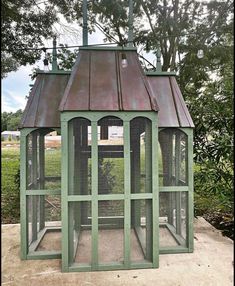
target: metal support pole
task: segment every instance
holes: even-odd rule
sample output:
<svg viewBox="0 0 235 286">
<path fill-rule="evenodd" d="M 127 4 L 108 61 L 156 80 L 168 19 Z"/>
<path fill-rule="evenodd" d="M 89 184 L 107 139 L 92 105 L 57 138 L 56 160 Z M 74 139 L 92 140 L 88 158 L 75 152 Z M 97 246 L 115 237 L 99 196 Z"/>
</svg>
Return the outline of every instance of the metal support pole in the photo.
<svg viewBox="0 0 235 286">
<path fill-rule="evenodd" d="M 56 71 L 58 70 L 57 61 L 57 57 L 56 42 L 56 37 L 54 37 L 53 40 L 53 44 L 52 59 L 52 71 Z"/>
<path fill-rule="evenodd" d="M 129 0 L 129 24 L 128 39 L 128 45 L 129 47 L 133 47 L 133 0 Z"/>
<path fill-rule="evenodd" d="M 87 0 L 83 0 L 83 4 L 82 8 L 83 14 L 83 46 L 87 46 L 88 44 L 88 34 L 87 19 Z"/>
</svg>

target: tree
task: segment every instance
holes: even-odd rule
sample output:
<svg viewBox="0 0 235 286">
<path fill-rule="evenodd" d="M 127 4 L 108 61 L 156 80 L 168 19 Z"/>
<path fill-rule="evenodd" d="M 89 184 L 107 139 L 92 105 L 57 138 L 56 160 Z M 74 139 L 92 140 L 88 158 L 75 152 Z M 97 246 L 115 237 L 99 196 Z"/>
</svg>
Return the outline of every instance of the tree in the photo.
<svg viewBox="0 0 235 286">
<path fill-rule="evenodd" d="M 52 37 L 53 33 L 53 25 L 57 20 L 56 11 L 50 1 L 44 1 L 44 9 L 40 8 L 37 0 L 27 0 L 23 1 L 15 0 L 2 0 L 1 21 L 2 26 L 1 33 L 1 46 L 2 50 L 1 55 L 1 78 L 5 78 L 8 72 L 17 70 L 21 65 L 32 64 L 41 57 L 41 51 L 40 47 L 43 46 L 43 39 Z M 28 48 L 35 48 L 38 50 L 28 50 Z"/>
<path fill-rule="evenodd" d="M 3 112 L 1 115 L 1 130 L 2 132 L 6 130 L 13 131 L 19 130 L 18 129 L 22 116 L 23 113 L 21 109 L 20 109 L 15 112 L 16 113 L 11 112 L 7 113 L 8 112 Z"/>
</svg>

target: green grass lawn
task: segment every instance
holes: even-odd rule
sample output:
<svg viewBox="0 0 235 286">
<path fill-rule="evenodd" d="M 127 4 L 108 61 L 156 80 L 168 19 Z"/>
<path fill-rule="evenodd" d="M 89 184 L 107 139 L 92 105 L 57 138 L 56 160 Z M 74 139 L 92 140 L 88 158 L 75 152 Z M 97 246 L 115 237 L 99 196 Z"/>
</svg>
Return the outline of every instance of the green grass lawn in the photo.
<svg viewBox="0 0 235 286">
<path fill-rule="evenodd" d="M 20 195 L 19 188 L 19 167 L 20 163 L 19 156 L 19 148 L 15 148 L 11 147 L 12 148 L 2 148 L 2 152 L 1 165 L 2 169 L 1 176 L 1 201 L 2 219 L 2 223 L 18 223 L 20 214 L 19 207 L 20 203 L 19 202 Z"/>
</svg>

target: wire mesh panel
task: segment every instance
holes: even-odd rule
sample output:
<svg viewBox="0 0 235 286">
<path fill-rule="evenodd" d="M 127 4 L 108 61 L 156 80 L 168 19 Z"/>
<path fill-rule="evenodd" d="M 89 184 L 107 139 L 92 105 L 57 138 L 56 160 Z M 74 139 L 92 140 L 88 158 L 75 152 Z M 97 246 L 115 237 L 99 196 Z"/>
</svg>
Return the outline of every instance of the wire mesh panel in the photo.
<svg viewBox="0 0 235 286">
<path fill-rule="evenodd" d="M 28 192 L 26 202 L 26 209 L 28 225 L 27 230 L 28 243 L 27 247 L 30 254 L 40 251 L 40 253 L 60 250 L 61 228 L 61 210 L 60 195 L 50 194 L 51 190 L 55 190 L 60 194 L 60 163 L 61 157 L 60 140 L 56 140 L 57 142 L 56 147 L 52 141 L 50 141 L 50 148 L 47 144 L 46 136 L 44 136 L 52 131 L 48 129 L 41 128 L 29 134 L 26 139 L 26 187 Z"/>
<path fill-rule="evenodd" d="M 186 247 L 187 245 L 187 238 L 186 236 L 188 207 L 187 203 L 188 199 L 188 193 L 180 190 L 174 192 L 174 187 L 187 186 L 188 182 L 188 156 L 187 135 L 179 129 L 173 128 L 166 128 L 159 132 L 159 142 L 161 154 L 161 160 L 159 160 L 160 178 L 160 184 L 163 188 L 163 192 L 160 192 L 160 200 L 159 204 L 160 214 L 159 220 L 160 224 L 160 247 L 174 247 L 179 245 Z M 168 187 L 167 191 L 164 191 L 164 187 Z"/>
<path fill-rule="evenodd" d="M 91 122 L 84 118 L 73 118 L 69 123 L 69 133 L 70 139 L 68 155 L 69 157 L 69 195 L 90 195 L 91 193 L 91 159 Z"/>
<path fill-rule="evenodd" d="M 160 186 L 180 186 L 187 185 L 188 177 L 187 172 L 188 152 L 187 139 L 187 135 L 181 131 L 174 128 L 167 128 L 159 132 L 159 141 L 161 154 L 159 159 L 160 181 Z"/>
<path fill-rule="evenodd" d="M 145 261 L 152 262 L 152 240 L 153 242 L 152 235 L 152 200 L 131 200 L 131 211 L 132 209 L 131 216 L 131 262 L 141 262 Z"/>
<path fill-rule="evenodd" d="M 175 246 L 179 245 L 186 246 L 187 236 L 186 238 L 187 220 L 187 196 L 188 196 L 187 192 L 164 192 L 160 194 L 160 212 L 159 216 L 160 228 L 160 247 Z M 181 198 L 178 200 L 179 196 Z"/>
<path fill-rule="evenodd" d="M 106 117 L 101 119 L 98 123 L 98 194 L 119 194 L 124 193 L 124 169 L 123 146 L 123 122 L 119 118 L 113 117 Z"/>
<path fill-rule="evenodd" d="M 151 153 L 152 155 L 151 140 L 151 121 L 148 119 L 139 117 L 132 120 L 131 119 L 130 126 L 131 150 L 131 193 L 151 193 L 152 191 L 151 186 L 152 176 L 151 172 L 152 168 L 152 160 Z"/>
<path fill-rule="evenodd" d="M 37 251 L 56 251 L 61 249 L 61 219 L 60 215 L 61 211 L 61 207 L 60 196 L 56 196 L 44 195 L 46 196 L 28 195 L 27 198 L 28 232 L 28 246 L 30 252 Z M 43 227 L 41 226 L 43 222 Z"/>
<path fill-rule="evenodd" d="M 91 202 L 86 202 L 80 201 L 82 202 L 73 202 L 69 203 L 69 219 L 68 223 L 69 229 L 69 262 L 72 266 L 73 263 L 82 264 L 86 264 L 91 265 L 92 251 L 91 227 L 92 222 L 91 211 Z"/>
<path fill-rule="evenodd" d="M 116 263 L 124 263 L 124 201 L 114 200 L 108 201 L 99 201 L 98 204 L 98 260 L 100 264 L 113 262 Z"/>
<path fill-rule="evenodd" d="M 45 179 L 44 188 L 48 190 L 60 190 L 61 188 L 61 137 L 59 136 L 55 136 L 48 134 L 47 133 L 44 137 L 44 141 L 40 144 L 44 145 L 45 149 L 45 153 L 44 157 L 45 163 L 45 175 L 44 173 Z"/>
</svg>

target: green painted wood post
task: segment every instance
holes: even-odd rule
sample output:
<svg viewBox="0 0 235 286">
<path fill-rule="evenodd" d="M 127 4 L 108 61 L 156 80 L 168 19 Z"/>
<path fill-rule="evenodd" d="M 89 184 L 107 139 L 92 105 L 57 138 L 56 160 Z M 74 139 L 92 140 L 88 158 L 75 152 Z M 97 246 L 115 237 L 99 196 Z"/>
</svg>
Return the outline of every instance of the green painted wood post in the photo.
<svg viewBox="0 0 235 286">
<path fill-rule="evenodd" d="M 39 189 L 44 189 L 45 187 L 45 145 L 44 138 L 45 138 L 44 134 L 40 134 L 39 141 Z M 40 230 L 42 230 L 45 226 L 45 197 L 46 196 L 42 195 L 38 197 L 40 201 L 39 203 L 40 207 L 40 215 L 39 222 Z"/>
<path fill-rule="evenodd" d="M 21 230 L 20 228 L 21 234 L 21 259 L 23 260 L 27 259 L 28 245 L 28 229 L 27 208 L 27 200 L 26 196 L 27 180 L 27 136 L 24 128 L 22 131 L 21 129 L 20 142 L 20 220 Z"/>
<path fill-rule="evenodd" d="M 180 141 L 181 137 L 179 133 L 179 132 L 176 133 L 175 150 L 175 174 L 176 186 L 179 186 L 180 174 L 180 170 L 181 150 L 180 146 L 181 142 Z M 176 233 L 180 235 L 181 235 L 181 192 L 177 192 L 176 194 L 175 192 L 176 204 L 176 214 L 175 212 L 176 218 Z"/>
<path fill-rule="evenodd" d="M 68 128 L 68 124 L 67 120 L 63 118 L 63 114 L 62 112 L 61 119 L 61 127 L 62 149 L 62 161 L 61 168 L 62 166 L 61 175 L 61 207 L 62 213 L 61 211 L 62 225 L 62 271 L 64 272 L 68 272 L 69 268 L 69 258 L 68 239 L 68 235 L 69 231 L 68 226 L 68 179 L 69 175 L 68 173 L 69 167 L 68 156 L 69 148 Z"/>
<path fill-rule="evenodd" d="M 68 177 L 68 194 L 73 196 L 74 192 L 74 142 L 73 125 L 73 121 L 70 121 L 68 125 Z M 68 230 L 69 228 L 68 239 L 69 259 L 69 265 L 73 264 L 74 260 L 74 221 L 75 203 L 68 203 Z"/>
<path fill-rule="evenodd" d="M 153 241 L 152 246 L 153 244 L 153 256 L 152 254 L 153 267 L 159 267 L 159 240 L 160 236 L 159 221 L 159 178 L 158 161 L 159 157 L 158 150 L 158 124 L 157 115 L 155 114 L 154 118 L 152 121 L 152 191 L 153 195 L 152 204 L 152 221 L 153 221 L 152 225 Z"/>
<path fill-rule="evenodd" d="M 98 268 L 98 215 L 98 138 L 97 121 L 93 121 L 91 122 L 91 126 L 92 140 L 91 144 L 92 172 L 92 222 L 92 270 L 97 270 Z"/>
<path fill-rule="evenodd" d="M 188 133 L 188 184 L 189 188 L 188 197 L 188 246 L 189 252 L 193 252 L 194 244 L 193 224 L 194 220 L 194 214 L 193 197 L 193 193 L 194 189 L 193 184 L 193 129 L 190 129 Z"/>
<path fill-rule="evenodd" d="M 37 142 L 37 133 L 34 132 L 32 135 L 32 161 L 33 179 L 33 189 L 38 189 L 37 174 L 38 176 L 37 169 L 38 165 L 37 154 L 38 149 Z M 37 230 L 38 212 L 38 196 L 33 196 L 32 199 L 32 241 L 38 240 L 37 239 Z"/>
<path fill-rule="evenodd" d="M 148 193 L 152 193 L 152 145 L 151 122 L 148 121 L 150 120 L 146 120 L 145 127 L 145 192 Z M 148 200 L 145 200 L 146 216 L 146 258 L 147 260 L 152 261 L 152 240 L 153 242 L 152 235 L 152 201 Z"/>
<path fill-rule="evenodd" d="M 130 269 L 130 241 L 131 219 L 131 212 L 130 207 L 131 209 L 130 196 L 131 187 L 130 183 L 131 177 L 131 173 L 130 146 L 130 122 L 128 121 L 124 121 L 123 123 L 124 135 L 124 196 L 125 200 L 124 205 L 124 265 L 126 269 Z"/>
</svg>

